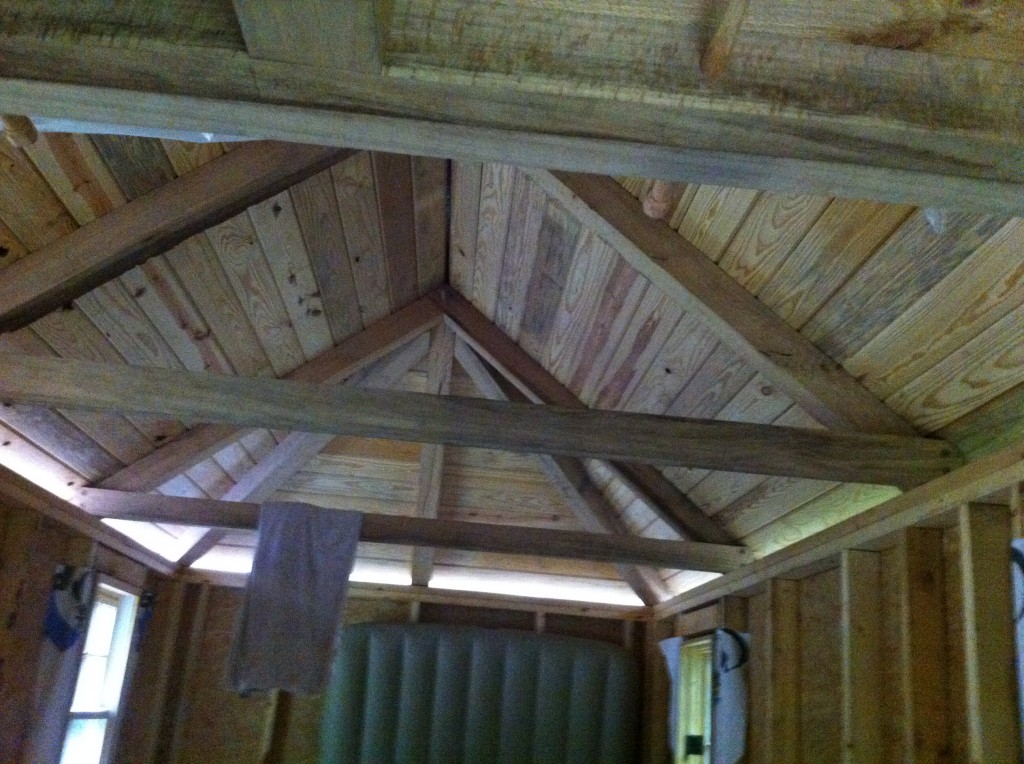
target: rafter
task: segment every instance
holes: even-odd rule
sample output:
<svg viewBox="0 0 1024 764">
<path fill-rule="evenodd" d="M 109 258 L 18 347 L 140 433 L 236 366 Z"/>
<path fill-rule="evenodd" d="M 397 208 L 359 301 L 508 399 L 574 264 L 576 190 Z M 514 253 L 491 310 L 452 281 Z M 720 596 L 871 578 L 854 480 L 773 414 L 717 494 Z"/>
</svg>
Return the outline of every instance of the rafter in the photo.
<svg viewBox="0 0 1024 764">
<path fill-rule="evenodd" d="M 584 464 L 578 459 L 542 455 L 540 460 L 543 471 L 563 496 L 579 522 L 588 532 L 628 534 L 629 530 L 596 484 L 591 480 Z M 509 400 L 510 396 L 480 357 L 460 338 L 455 347 L 455 356 L 481 393 L 490 400 Z M 649 605 L 662 601 L 668 592 L 656 570 L 619 564 L 618 572 L 643 602 Z"/>
<path fill-rule="evenodd" d="M 943 441 L 902 436 L 847 434 L 754 424 L 662 417 L 634 413 L 435 396 L 417 393 L 325 387 L 288 380 L 253 378 L 154 368 L 140 368 L 83 361 L 3 354 L 0 401 L 168 416 L 183 420 L 228 422 L 238 425 L 551 454 L 852 482 L 881 483 L 902 486 L 918 485 L 955 467 L 960 461 L 953 448 Z"/>
<path fill-rule="evenodd" d="M 334 439 L 332 434 L 293 432 L 242 476 L 239 481 L 220 497 L 225 501 L 245 501 L 257 503 L 266 501 L 298 471 Z M 421 335 L 347 380 L 347 384 L 386 389 L 392 387 L 412 368 L 423 359 L 427 352 L 428 342 L 426 335 Z M 189 567 L 217 545 L 224 538 L 224 531 L 211 528 L 177 560 L 179 570 Z"/>
<path fill-rule="evenodd" d="M 156 255 L 162 254 L 187 238 L 229 218 L 347 157 L 352 150 L 267 142 L 248 143 L 136 199 L 8 266 L 0 283 L 0 331 L 13 331 L 77 298 Z"/>
<path fill-rule="evenodd" d="M 531 401 L 571 408 L 586 408 L 578 398 L 455 290 L 445 287 L 433 292 L 433 297 L 464 340 Z M 616 462 L 607 464 L 614 474 L 627 482 L 664 521 L 684 538 L 720 543 L 734 543 L 734 538 L 683 494 L 653 466 L 633 463 Z"/>
<path fill-rule="evenodd" d="M 330 384 L 338 382 L 356 373 L 418 336 L 438 325 L 441 320 L 441 312 L 431 300 L 422 298 L 354 335 L 292 372 L 286 379 L 311 383 Z M 99 483 L 102 488 L 131 491 L 150 491 L 208 458 L 245 435 L 249 430 L 226 424 L 201 424 L 150 454 L 120 470 Z"/>
<path fill-rule="evenodd" d="M 749 559 L 748 551 L 739 547 L 684 541 L 669 541 L 630 536 L 520 527 L 510 534 L 510 526 L 468 522 L 364 513 L 360 539 L 367 542 L 421 546 L 472 551 L 545 556 L 715 572 L 735 571 Z M 163 496 L 158 494 L 136 494 L 98 489 L 82 489 L 72 499 L 73 503 L 93 516 L 153 522 L 164 522 L 251 530 L 257 528 L 258 504 Z"/>
<path fill-rule="evenodd" d="M 421 448 L 417 491 L 416 512 L 418 517 L 436 518 L 439 511 L 445 454 L 443 444 L 425 444 Z M 426 393 L 433 395 L 448 395 L 450 391 L 455 339 L 454 333 L 447 324 L 442 322 L 433 332 L 430 346 Z M 416 548 L 412 551 L 411 576 L 413 585 L 428 586 L 433 570 L 433 549 Z"/>
<path fill-rule="evenodd" d="M 912 427 L 797 331 L 783 321 L 693 245 L 666 224 L 643 215 L 639 203 L 611 178 L 530 170 L 530 177 L 571 211 L 587 227 L 607 241 L 636 270 L 696 315 L 729 347 L 823 425 L 835 429 L 877 433 L 914 434 Z"/>
</svg>

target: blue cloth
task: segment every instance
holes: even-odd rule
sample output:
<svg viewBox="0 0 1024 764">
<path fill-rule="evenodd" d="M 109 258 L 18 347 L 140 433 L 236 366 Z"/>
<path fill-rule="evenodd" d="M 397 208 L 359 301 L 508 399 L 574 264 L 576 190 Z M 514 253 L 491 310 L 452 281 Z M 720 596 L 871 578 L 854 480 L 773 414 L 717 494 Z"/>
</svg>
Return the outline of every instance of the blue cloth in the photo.
<svg viewBox="0 0 1024 764">
<path fill-rule="evenodd" d="M 78 640 L 85 628 L 94 591 L 95 575 L 93 569 L 59 565 L 55 573 L 44 619 L 44 634 L 56 648 L 62 652 L 73 646 Z"/>
</svg>

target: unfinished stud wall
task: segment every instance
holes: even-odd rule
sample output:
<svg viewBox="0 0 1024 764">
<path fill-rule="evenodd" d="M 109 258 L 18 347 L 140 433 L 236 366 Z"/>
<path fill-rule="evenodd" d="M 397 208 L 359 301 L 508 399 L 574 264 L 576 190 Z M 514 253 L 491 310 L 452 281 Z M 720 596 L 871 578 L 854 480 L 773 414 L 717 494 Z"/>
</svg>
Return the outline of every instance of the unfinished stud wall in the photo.
<svg viewBox="0 0 1024 764">
<path fill-rule="evenodd" d="M 311 764 L 318 760 L 322 699 L 276 694 L 241 698 L 225 684 L 226 661 L 243 592 L 238 589 L 165 581 L 158 585 L 168 607 L 157 610 L 142 649 L 136 681 L 132 684 L 128 715 L 122 725 L 117 760 L 121 764 L 265 764 Z M 416 618 L 419 622 L 542 631 L 614 642 L 632 648 L 635 624 L 608 619 L 449 604 L 412 604 L 404 602 L 350 598 L 345 606 L 344 623 L 403 622 Z"/>
<path fill-rule="evenodd" d="M 1015 683 L 1009 564 L 1010 516 L 1004 507 L 979 505 L 961 508 L 952 527 L 908 528 L 886 547 L 873 551 L 847 550 L 827 569 L 797 580 L 768 580 L 746 599 L 752 658 L 748 676 L 751 702 L 746 764 L 840 761 L 852 764 L 898 761 L 987 762 L 1019 760 L 1020 744 Z M 647 625 L 648 709 L 667 704 L 668 686 L 656 641 L 673 634 L 695 635 L 724 624 L 721 602 L 698 611 Z M 647 712 L 648 764 L 668 762 L 666 715 Z"/>
<path fill-rule="evenodd" d="M 37 512 L 0 503 L 0 762 L 18 762 L 32 722 L 33 695 L 39 668 L 40 651 L 43 643 L 43 625 L 54 569 L 60 564 L 82 566 L 94 559 L 97 569 L 131 585 L 141 586 L 145 579 L 145 567 L 95 544 L 91 539 Z"/>
</svg>

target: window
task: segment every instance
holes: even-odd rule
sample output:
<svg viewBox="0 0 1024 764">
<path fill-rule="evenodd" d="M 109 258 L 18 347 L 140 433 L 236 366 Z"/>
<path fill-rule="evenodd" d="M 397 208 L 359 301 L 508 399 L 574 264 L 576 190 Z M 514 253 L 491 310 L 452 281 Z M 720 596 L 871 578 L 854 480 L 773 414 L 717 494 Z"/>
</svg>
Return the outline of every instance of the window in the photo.
<svg viewBox="0 0 1024 764">
<path fill-rule="evenodd" d="M 104 764 L 110 759 L 117 715 L 130 656 L 138 601 L 138 597 L 102 581 L 98 586 L 91 612 L 62 752 L 61 764 Z"/>
<path fill-rule="evenodd" d="M 712 677 L 712 638 L 684 641 L 680 649 L 680 670 L 678 686 L 678 717 L 675 764 L 699 764 L 710 761 Z"/>
</svg>

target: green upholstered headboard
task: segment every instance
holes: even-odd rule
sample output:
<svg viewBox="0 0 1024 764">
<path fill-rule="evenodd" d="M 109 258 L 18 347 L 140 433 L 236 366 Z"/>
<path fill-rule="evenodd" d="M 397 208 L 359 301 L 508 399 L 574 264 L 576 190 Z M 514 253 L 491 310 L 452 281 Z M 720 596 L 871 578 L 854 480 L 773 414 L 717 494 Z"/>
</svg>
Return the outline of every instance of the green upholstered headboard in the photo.
<svg viewBox="0 0 1024 764">
<path fill-rule="evenodd" d="M 426 625 L 361 624 L 344 628 L 323 712 L 321 764 L 368 764 L 428 762 L 439 764 L 516 764 L 528 762 L 567 764 L 626 764 L 636 759 L 639 698 L 637 669 L 634 659 L 620 647 L 596 641 L 515 631 Z"/>
</svg>

